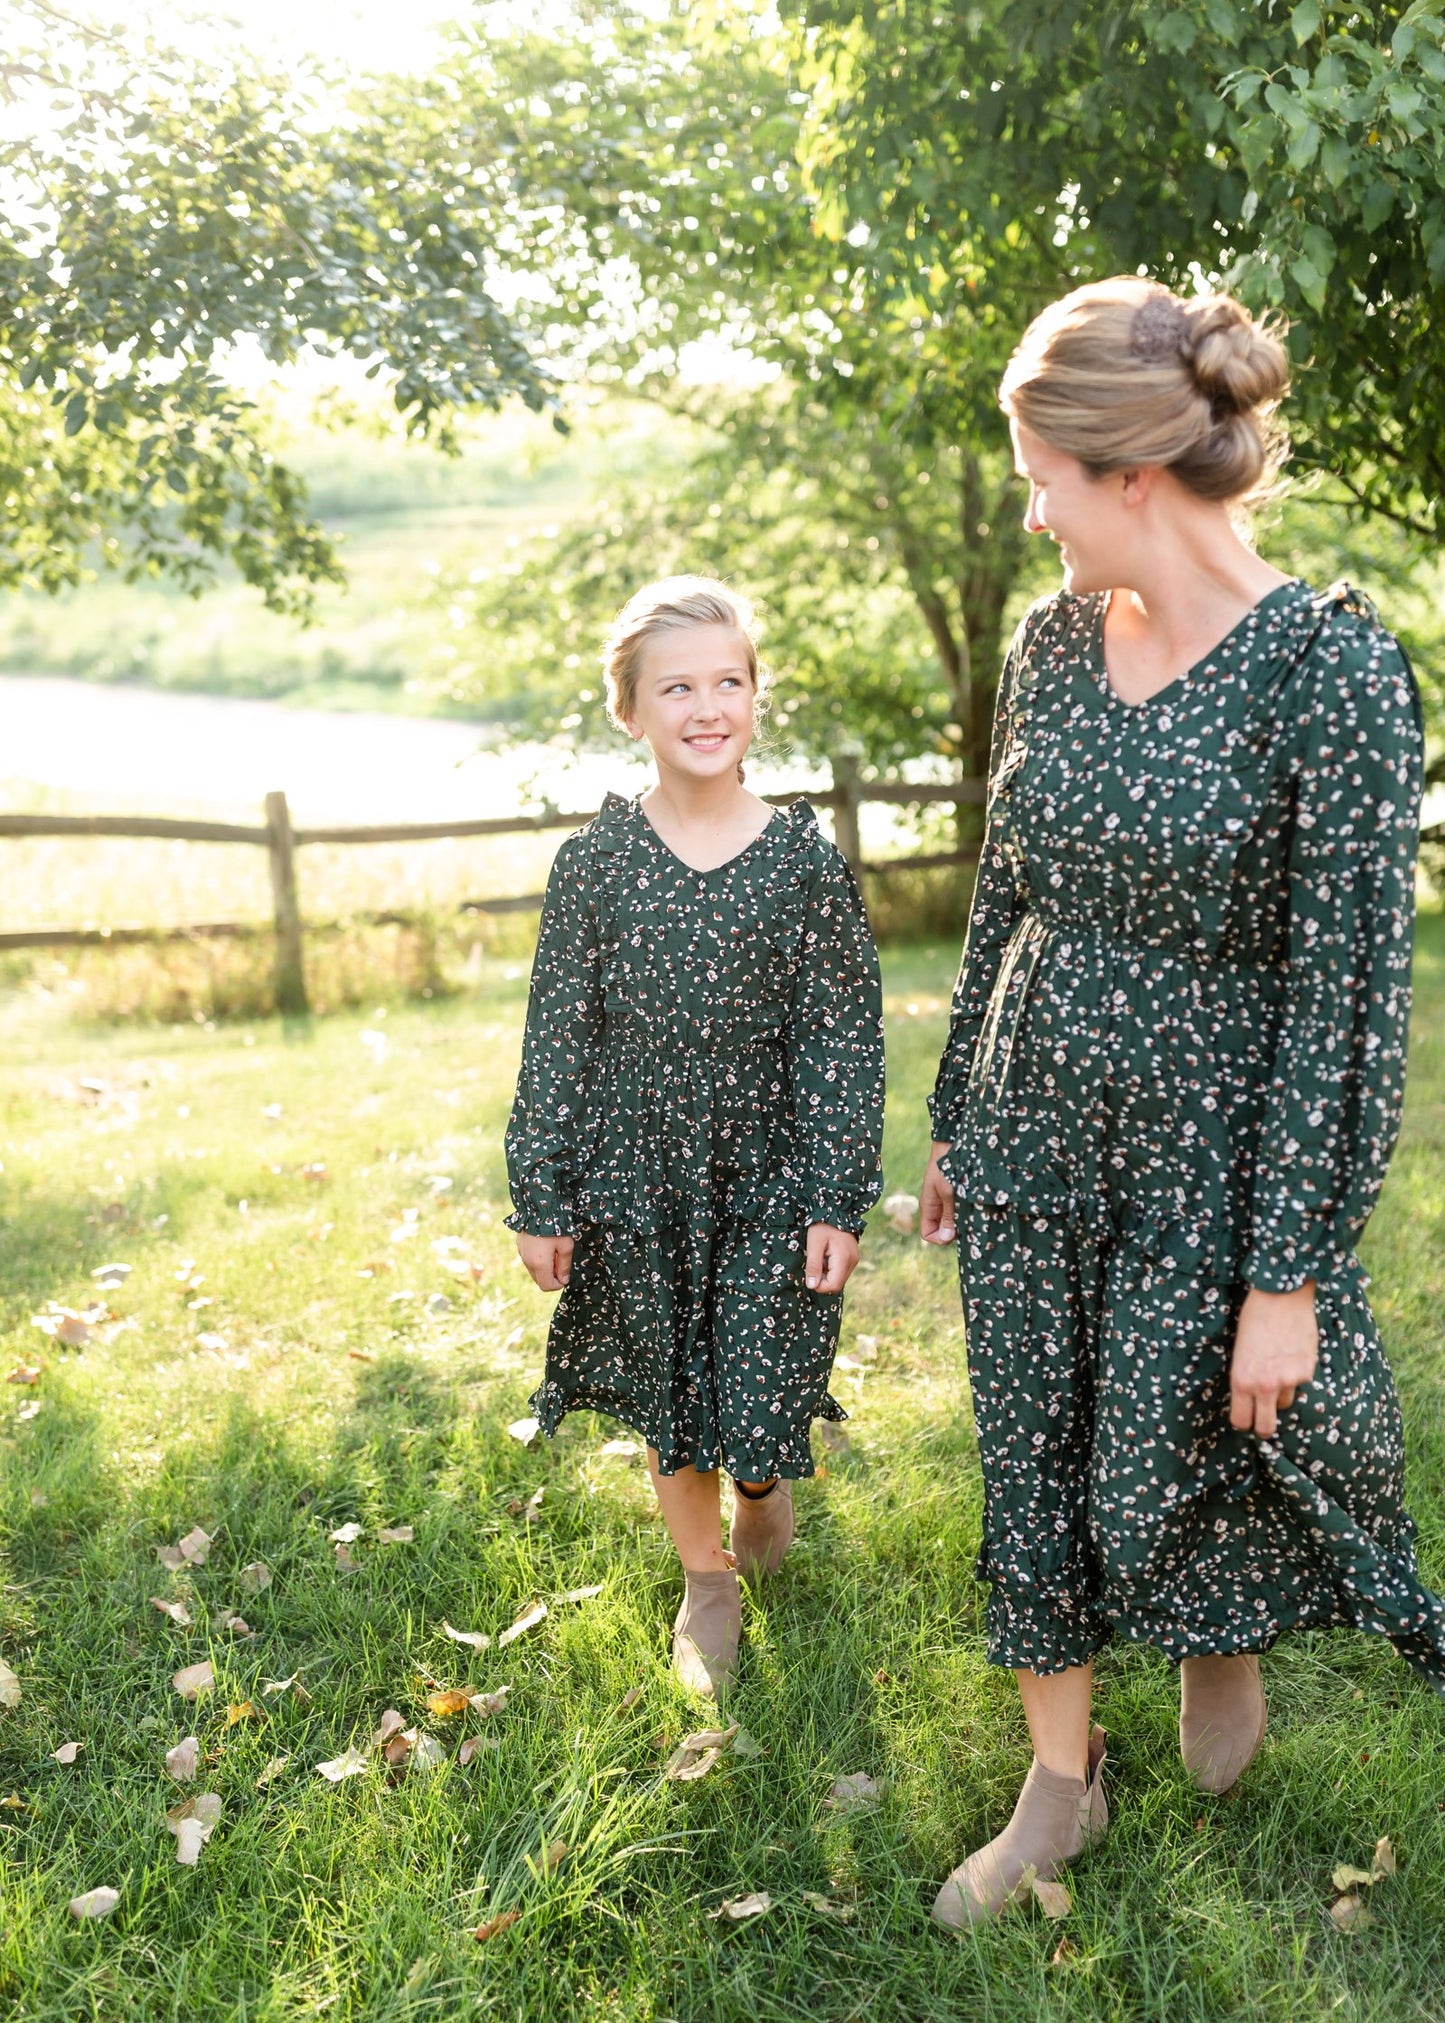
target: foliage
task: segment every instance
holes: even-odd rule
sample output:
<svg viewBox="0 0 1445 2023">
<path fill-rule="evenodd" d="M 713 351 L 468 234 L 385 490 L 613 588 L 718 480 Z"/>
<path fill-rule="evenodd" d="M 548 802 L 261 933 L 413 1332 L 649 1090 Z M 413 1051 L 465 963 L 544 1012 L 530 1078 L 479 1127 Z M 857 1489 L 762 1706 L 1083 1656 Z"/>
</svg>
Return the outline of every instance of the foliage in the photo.
<svg viewBox="0 0 1445 2023">
<path fill-rule="evenodd" d="M 206 59 L 157 46 L 137 31 L 80 24 L 45 0 L 19 0 L 2 74 L 23 116 L 0 148 L 0 171 L 18 197 L 0 231 L 0 585 L 34 584 L 51 591 L 78 580 L 91 554 L 132 576 L 167 571 L 188 587 L 206 581 L 222 556 L 276 609 L 307 610 L 310 584 L 338 576 L 332 546 L 308 515 L 300 482 L 270 454 L 255 407 L 225 382 L 226 348 L 243 340 L 280 365 L 310 345 L 365 361 L 392 381 L 396 407 L 413 433 L 446 435 L 450 414 L 519 393 L 534 407 L 549 398 L 549 384 L 490 290 L 493 221 L 473 207 L 463 223 L 440 163 L 407 154 L 406 128 L 380 93 L 341 108 L 317 102 L 321 79 L 272 76 L 233 53 Z"/>
</svg>

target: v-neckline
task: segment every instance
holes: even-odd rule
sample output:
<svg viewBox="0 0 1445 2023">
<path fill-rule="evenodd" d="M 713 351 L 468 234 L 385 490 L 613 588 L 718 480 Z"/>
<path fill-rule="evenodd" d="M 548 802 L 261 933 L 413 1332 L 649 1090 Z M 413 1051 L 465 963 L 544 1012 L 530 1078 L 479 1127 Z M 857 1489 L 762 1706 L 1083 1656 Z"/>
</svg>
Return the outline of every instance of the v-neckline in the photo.
<svg viewBox="0 0 1445 2023">
<path fill-rule="evenodd" d="M 752 839 L 738 851 L 717 865 L 703 868 L 690 864 L 666 843 L 643 809 L 640 794 L 633 804 L 634 812 L 659 851 L 690 876 L 698 878 L 707 878 L 732 868 L 749 855 L 778 825 L 785 818 L 786 810 L 779 808 L 772 809 L 768 820 Z"/>
<path fill-rule="evenodd" d="M 1140 700 L 1131 702 L 1117 692 L 1110 680 L 1105 650 L 1105 624 L 1114 591 L 1104 592 L 1098 600 L 1090 641 L 1094 665 L 1090 670 L 1093 687 L 1105 703 L 1121 711 L 1136 712 L 1171 703 L 1190 687 L 1200 672 L 1232 647 L 1241 631 L 1255 621 L 1272 601 L 1287 592 L 1302 589 L 1302 578 L 1290 577 L 1258 598 L 1219 639 L 1193 662 L 1163 686 Z"/>
</svg>

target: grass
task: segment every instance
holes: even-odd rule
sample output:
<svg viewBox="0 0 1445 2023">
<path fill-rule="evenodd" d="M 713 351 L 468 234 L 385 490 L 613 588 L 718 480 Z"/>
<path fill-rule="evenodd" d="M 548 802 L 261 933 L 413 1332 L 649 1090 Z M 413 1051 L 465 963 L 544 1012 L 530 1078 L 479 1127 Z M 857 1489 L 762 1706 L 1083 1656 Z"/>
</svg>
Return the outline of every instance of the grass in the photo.
<svg viewBox="0 0 1445 2023">
<path fill-rule="evenodd" d="M 1381 1643 L 1346 1633 L 1289 1639 L 1269 1661 L 1272 1734 L 1234 1801 L 1202 1802 L 1178 1766 L 1170 1669 L 1145 1651 L 1109 1650 L 1100 1664 L 1115 1830 L 1073 1877 L 1074 1907 L 1061 1929 L 1030 1913 L 962 1943 L 932 1929 L 925 1911 L 942 1873 L 1005 1816 L 1028 1758 L 1015 1689 L 982 1660 L 977 1490 L 952 1263 L 875 1224 L 848 1302 L 838 1393 L 854 1420 L 799 1497 L 803 1536 L 783 1575 L 749 1612 L 736 1714 L 759 1746 L 693 1786 L 662 1782 L 662 1762 L 697 1718 L 670 1682 L 665 1651 L 678 1580 L 640 1469 L 599 1452 L 616 1427 L 575 1417 L 551 1448 L 507 1436 L 539 1371 L 548 1309 L 510 1258 L 500 1145 L 526 985 L 522 963 L 488 960 L 472 996 L 299 1026 L 97 1030 L 29 994 L 0 1001 L 0 1289 L 9 1365 L 40 1356 L 40 1383 L 3 1390 L 0 1647 L 24 1694 L 1 1721 L 0 1878 L 0 2006 L 18 2023 L 554 2018 L 991 2023 L 1438 2018 L 1445 1979 L 1445 1731 L 1439 1706 Z M 1405 1139 L 1366 1251 L 1406 1401 L 1413 1501 L 1427 1574 L 1445 1584 L 1445 1442 L 1438 1343 L 1445 1256 L 1445 922 L 1422 928 L 1416 1049 Z M 941 944 L 889 955 L 889 1187 L 915 1185 L 925 1135 L 920 1103 L 942 1031 L 952 951 Z M 313 1766 L 366 1739 L 388 1706 L 442 1736 L 443 1768 L 327 1784 Z M 161 1758 L 194 1732 L 224 1815 L 196 1868 L 178 1867 L 163 1815 L 181 1796 Z M 1373 1891 L 1371 1930 L 1343 1937 L 1325 1919 L 1334 1863 L 1365 1863 L 1380 1834 L 1393 1837 L 1400 1872 Z M 61 1352 L 29 1324 L 47 1299 L 81 1306 L 109 1260 L 134 1267 L 87 1346 Z M 513 1691 L 501 1714 L 429 1720 L 427 1682 Z M 538 1597 L 551 1614 L 510 1648 L 471 1655 L 441 1625 L 497 1633 Z M 199 1523 L 216 1539 L 206 1566 L 171 1575 L 154 1553 Z M 828 1810 L 833 1778 L 863 1769 L 885 1785 L 873 1808 Z M 173 1671 L 210 1657 L 219 1689 L 191 1709 L 170 1688 Z M 122 1891 L 109 1920 L 77 1925 L 68 1899 L 103 1883 Z M 737 1927 L 709 1917 L 725 1897 L 763 1890 L 773 1910 Z M 353 1519 L 366 1527 L 355 1573 L 338 1572 L 328 1532 Z M 452 1236 L 481 1268 L 477 1281 L 446 1274 L 432 1245 Z M 454 1759 L 463 1730 L 495 1739 L 464 1768 Z M 148 1604 L 184 1600 L 195 1626 L 181 1629 Z M 481 1944 L 469 1929 L 514 1909 L 518 1919 Z M 808 1906 L 805 1891 L 852 1909 L 846 1923 Z M 412 1524 L 411 1544 L 375 1543 L 379 1526 Z M 259 1594 L 238 1577 L 255 1560 L 274 1576 Z M 226 1724 L 226 1707 L 250 1700 L 266 1718 Z M 256 1776 L 281 1754 L 292 1761 L 263 1794 Z M 550 1875 L 540 1853 L 555 1838 L 570 1852 Z M 71 1768 L 50 1753 L 69 1739 L 86 1745 Z M 308 1695 L 262 1691 L 297 1673 Z M 222 1629 L 237 1608 L 255 1634 Z"/>
</svg>

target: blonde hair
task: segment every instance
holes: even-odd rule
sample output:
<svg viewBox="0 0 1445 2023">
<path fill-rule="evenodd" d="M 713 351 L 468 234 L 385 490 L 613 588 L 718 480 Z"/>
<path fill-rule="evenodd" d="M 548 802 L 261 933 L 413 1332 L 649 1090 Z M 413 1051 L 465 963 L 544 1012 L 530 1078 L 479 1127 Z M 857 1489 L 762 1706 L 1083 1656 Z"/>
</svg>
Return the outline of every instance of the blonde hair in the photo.
<svg viewBox="0 0 1445 2023">
<path fill-rule="evenodd" d="M 753 610 L 747 600 L 717 579 L 696 575 L 680 575 L 643 585 L 626 603 L 613 624 L 601 654 L 608 715 L 617 729 L 626 729 L 626 719 L 633 714 L 643 651 L 649 639 L 673 630 L 711 625 L 736 627 L 746 640 L 747 664 L 755 696 L 760 695 L 768 679 L 768 671 L 760 661 L 757 648 L 757 628 Z"/>
<path fill-rule="evenodd" d="M 1288 445 L 1272 418 L 1289 385 L 1288 359 L 1276 330 L 1254 320 L 1237 299 L 1221 294 L 1186 300 L 1142 276 L 1120 276 L 1077 289 L 1048 307 L 1029 325 L 1004 374 L 999 395 L 1001 408 L 1054 449 L 1074 457 L 1096 476 L 1140 465 L 1161 465 L 1197 496 L 1214 501 L 1245 501 L 1270 489 Z"/>
</svg>

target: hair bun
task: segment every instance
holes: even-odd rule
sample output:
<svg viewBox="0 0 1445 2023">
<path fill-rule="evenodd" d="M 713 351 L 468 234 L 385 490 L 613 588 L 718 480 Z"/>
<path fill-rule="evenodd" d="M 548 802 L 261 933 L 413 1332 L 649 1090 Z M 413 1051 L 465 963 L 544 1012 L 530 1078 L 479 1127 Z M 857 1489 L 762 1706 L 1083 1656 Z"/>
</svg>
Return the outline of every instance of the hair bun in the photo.
<svg viewBox="0 0 1445 2023">
<path fill-rule="evenodd" d="M 1276 405 L 1289 390 L 1288 358 L 1276 335 L 1252 319 L 1245 308 L 1230 296 L 1214 296 L 1184 305 L 1189 330 L 1184 348 L 1200 391 L 1215 404 L 1224 403 L 1245 414 Z"/>
</svg>

